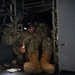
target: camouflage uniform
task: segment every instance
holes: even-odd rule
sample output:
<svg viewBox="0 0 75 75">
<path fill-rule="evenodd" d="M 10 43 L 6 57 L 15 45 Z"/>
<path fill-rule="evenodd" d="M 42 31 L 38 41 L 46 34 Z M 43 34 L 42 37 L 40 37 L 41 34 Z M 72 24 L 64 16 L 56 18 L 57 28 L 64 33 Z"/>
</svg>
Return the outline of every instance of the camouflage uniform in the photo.
<svg viewBox="0 0 75 75">
<path fill-rule="evenodd" d="M 16 54 L 18 54 L 18 57 L 19 59 L 23 59 L 23 57 L 22 57 L 22 53 L 20 52 L 20 48 L 22 45 L 21 45 L 24 40 L 24 43 L 26 47 L 26 53 L 30 54 L 30 53 L 36 53 L 38 55 L 39 54 L 39 45 L 42 45 L 42 51 L 43 51 L 43 53 L 50 53 L 52 49 L 52 42 L 51 42 L 51 39 L 49 37 L 47 37 L 47 31 L 48 31 L 48 28 L 46 27 L 46 25 L 43 25 L 43 24 L 39 24 L 36 26 L 36 29 L 35 29 L 34 33 L 30 33 L 28 31 L 25 31 L 21 34 L 21 36 L 17 39 L 17 42 L 19 42 L 19 45 L 18 46 L 20 47 L 17 49 L 17 51 L 14 49 L 14 51 Z M 15 47 L 17 47 L 16 45 Z M 20 45 L 20 46 L 19 45 Z"/>
<path fill-rule="evenodd" d="M 52 45 L 53 47 L 52 43 L 52 39 L 49 37 L 48 36 L 49 29 L 48 28 L 44 23 L 39 23 L 36 27 L 36 29 L 34 33 L 35 34 L 39 35 L 37 36 L 36 37 L 39 43 L 39 45 L 42 45 L 42 56 L 40 60 L 40 64 L 41 68 L 44 72 L 46 72 L 50 74 L 54 73 L 55 69 L 55 66 L 51 64 L 50 65 L 51 53 L 53 52 Z M 35 36 L 35 35 L 34 34 L 34 36 Z M 36 48 L 37 48 L 37 47 L 36 46 Z M 39 68 L 38 67 L 38 69 L 39 69 Z"/>
<path fill-rule="evenodd" d="M 48 31 L 49 30 L 47 26 L 45 24 L 41 23 L 39 23 L 36 27 L 36 29 L 34 33 L 33 34 L 36 40 L 37 38 L 37 41 L 38 41 L 41 46 L 42 44 L 42 52 L 45 53 L 51 53 L 52 49 L 52 41 L 50 37 L 47 37 Z M 36 43 L 37 43 L 38 42 L 36 42 Z M 37 48 L 37 47 L 36 46 L 36 48 Z"/>
<path fill-rule="evenodd" d="M 36 25 L 36 29 L 35 29 L 34 33 L 30 33 L 27 31 L 24 32 L 18 40 L 19 44 L 18 46 L 20 46 L 16 49 L 18 50 L 17 53 L 19 53 L 20 55 L 21 51 L 20 53 L 20 49 L 22 46 L 22 42 L 24 42 L 26 49 L 27 54 L 28 52 L 28 56 L 29 62 L 25 62 L 23 68 L 24 66 L 24 70 L 25 72 L 34 73 L 39 73 L 43 70 L 46 72 L 52 74 L 50 73 L 54 73 L 55 68 L 54 65 L 50 64 L 49 63 L 51 53 L 52 49 L 52 42 L 50 38 L 48 36 L 47 38 L 47 33 L 48 29 L 47 29 L 46 25 L 42 24 L 44 23 L 38 23 L 40 24 Z M 39 57 L 38 59 L 39 55 L 39 46 L 42 45 L 42 56 L 40 62 L 39 61 Z M 14 52 L 16 53 L 16 51 Z"/>
<path fill-rule="evenodd" d="M 26 54 L 30 54 L 30 53 L 37 53 L 39 49 L 38 49 L 38 47 L 37 47 L 40 44 L 37 42 L 37 40 L 34 39 L 34 37 L 32 36 L 32 34 L 27 31 L 25 31 L 20 36 L 15 43 L 13 47 L 13 50 L 14 50 L 15 54 L 17 54 L 18 57 L 18 60 L 22 60 L 23 59 L 23 54 L 21 53 L 20 49 L 22 47 L 22 42 L 24 42 L 25 45 L 25 48 L 26 48 Z M 35 51 L 35 47 L 37 47 L 37 50 Z M 36 41 L 37 43 L 35 43 Z M 35 45 L 35 46 L 34 46 Z M 37 45 L 37 46 L 36 45 Z"/>
</svg>

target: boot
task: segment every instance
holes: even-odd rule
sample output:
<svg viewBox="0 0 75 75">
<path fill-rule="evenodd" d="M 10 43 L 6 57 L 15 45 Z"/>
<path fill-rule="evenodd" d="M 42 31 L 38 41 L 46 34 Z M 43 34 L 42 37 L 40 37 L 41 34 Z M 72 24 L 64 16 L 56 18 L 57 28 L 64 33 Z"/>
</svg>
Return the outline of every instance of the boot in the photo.
<svg viewBox="0 0 75 75">
<path fill-rule="evenodd" d="M 55 70 L 55 66 L 51 64 L 49 64 L 50 59 L 50 55 L 48 53 L 44 53 L 43 52 L 42 57 L 40 61 L 41 66 L 43 71 L 47 72 L 45 73 L 53 74 Z"/>
<path fill-rule="evenodd" d="M 40 66 L 39 60 L 38 59 L 38 55 L 36 54 L 30 54 L 29 57 L 29 62 L 25 62 L 24 65 L 24 71 L 28 73 L 36 73 L 34 74 L 39 73 L 42 71 L 42 70 Z"/>
</svg>

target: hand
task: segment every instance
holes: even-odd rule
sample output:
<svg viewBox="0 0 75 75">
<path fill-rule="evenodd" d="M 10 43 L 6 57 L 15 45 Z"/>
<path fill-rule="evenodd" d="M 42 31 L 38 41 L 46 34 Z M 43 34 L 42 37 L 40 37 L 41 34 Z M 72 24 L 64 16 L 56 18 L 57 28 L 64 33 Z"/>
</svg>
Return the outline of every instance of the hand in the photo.
<svg viewBox="0 0 75 75">
<path fill-rule="evenodd" d="M 21 46 L 21 53 L 25 53 L 26 52 L 25 48 L 22 48 Z"/>
<path fill-rule="evenodd" d="M 25 45 L 23 41 L 21 49 L 21 53 L 25 53 L 26 51 Z"/>
</svg>

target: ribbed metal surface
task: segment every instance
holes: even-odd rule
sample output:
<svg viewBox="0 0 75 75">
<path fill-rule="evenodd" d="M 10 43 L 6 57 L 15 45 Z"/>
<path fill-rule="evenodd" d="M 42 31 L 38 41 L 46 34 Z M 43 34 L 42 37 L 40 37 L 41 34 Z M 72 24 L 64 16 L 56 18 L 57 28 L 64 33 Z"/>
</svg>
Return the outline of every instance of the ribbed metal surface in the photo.
<svg viewBox="0 0 75 75">
<path fill-rule="evenodd" d="M 33 13 L 40 12 L 50 10 L 51 10 L 52 4 L 52 0 L 24 0 L 24 9 L 29 10 L 35 12 Z M 18 1 L 19 5 L 22 1 L 20 3 L 20 0 Z"/>
</svg>

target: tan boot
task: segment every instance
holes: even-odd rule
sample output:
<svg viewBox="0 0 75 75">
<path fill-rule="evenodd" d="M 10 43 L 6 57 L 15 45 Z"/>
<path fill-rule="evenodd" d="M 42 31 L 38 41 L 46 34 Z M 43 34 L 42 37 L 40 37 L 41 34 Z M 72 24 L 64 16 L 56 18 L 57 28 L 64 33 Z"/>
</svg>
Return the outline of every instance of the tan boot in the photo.
<svg viewBox="0 0 75 75">
<path fill-rule="evenodd" d="M 29 62 L 25 62 L 24 65 L 24 71 L 28 73 L 40 73 L 42 70 L 40 66 L 40 64 L 38 59 L 38 55 L 36 54 L 30 54 L 29 57 Z"/>
<path fill-rule="evenodd" d="M 51 64 L 49 64 L 50 59 L 50 55 L 48 53 L 44 53 L 43 52 L 42 57 L 40 61 L 41 66 L 43 71 L 47 72 L 45 73 L 53 74 L 55 70 L 55 66 Z"/>
</svg>

